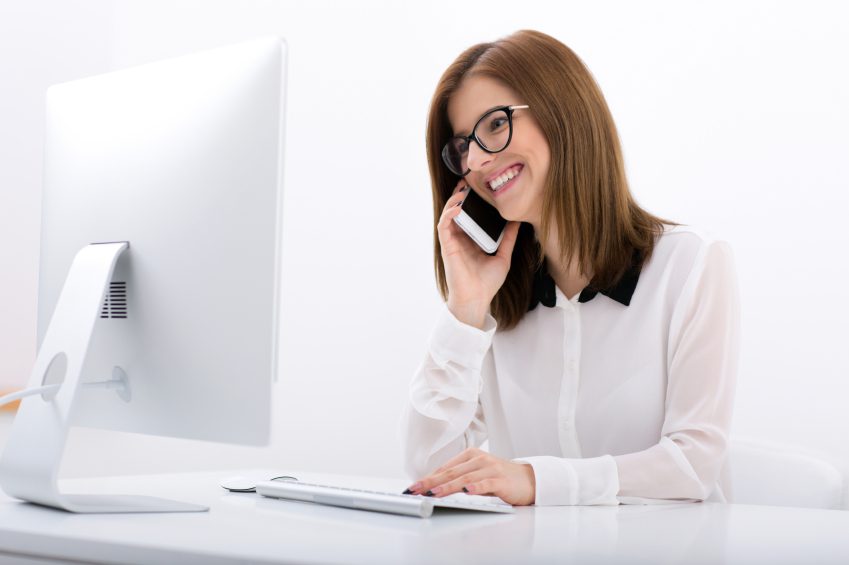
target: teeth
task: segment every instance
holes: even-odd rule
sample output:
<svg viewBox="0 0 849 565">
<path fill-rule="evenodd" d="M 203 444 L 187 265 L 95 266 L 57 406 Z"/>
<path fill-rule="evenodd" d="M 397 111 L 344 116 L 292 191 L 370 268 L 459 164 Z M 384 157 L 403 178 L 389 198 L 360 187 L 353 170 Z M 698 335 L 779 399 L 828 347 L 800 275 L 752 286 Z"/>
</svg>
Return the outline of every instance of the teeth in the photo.
<svg viewBox="0 0 849 565">
<path fill-rule="evenodd" d="M 495 191 L 499 188 L 505 183 L 517 175 L 520 169 L 510 169 L 498 177 L 493 179 L 488 183 L 492 191 Z"/>
</svg>

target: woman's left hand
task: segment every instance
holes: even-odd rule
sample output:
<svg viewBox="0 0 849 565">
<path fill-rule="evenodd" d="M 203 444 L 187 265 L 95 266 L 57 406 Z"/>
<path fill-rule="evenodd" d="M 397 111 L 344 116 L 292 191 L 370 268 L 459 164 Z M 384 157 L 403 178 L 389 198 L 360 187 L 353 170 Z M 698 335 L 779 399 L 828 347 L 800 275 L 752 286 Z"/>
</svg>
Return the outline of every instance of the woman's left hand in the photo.
<svg viewBox="0 0 849 565">
<path fill-rule="evenodd" d="M 476 495 L 495 495 L 511 505 L 532 505 L 535 501 L 535 476 L 530 464 L 516 463 L 502 459 L 476 448 L 469 448 L 408 489 L 414 494 L 431 494 L 437 498 L 464 491 Z"/>
</svg>

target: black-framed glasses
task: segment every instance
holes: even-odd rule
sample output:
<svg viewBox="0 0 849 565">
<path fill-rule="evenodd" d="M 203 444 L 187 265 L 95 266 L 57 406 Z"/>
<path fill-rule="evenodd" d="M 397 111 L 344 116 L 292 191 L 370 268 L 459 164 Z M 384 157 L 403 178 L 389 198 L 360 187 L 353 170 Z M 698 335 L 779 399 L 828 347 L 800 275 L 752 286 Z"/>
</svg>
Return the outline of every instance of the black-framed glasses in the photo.
<svg viewBox="0 0 849 565">
<path fill-rule="evenodd" d="M 491 109 L 478 120 L 469 136 L 456 136 L 451 138 L 442 149 L 442 158 L 449 170 L 455 174 L 462 177 L 468 174 L 469 170 L 467 163 L 470 142 L 475 141 L 483 151 L 492 154 L 505 150 L 511 141 L 513 132 L 512 115 L 516 109 L 529 109 L 529 105 L 514 105 L 510 106 L 502 106 Z M 482 131 L 477 130 L 483 125 Z"/>
</svg>

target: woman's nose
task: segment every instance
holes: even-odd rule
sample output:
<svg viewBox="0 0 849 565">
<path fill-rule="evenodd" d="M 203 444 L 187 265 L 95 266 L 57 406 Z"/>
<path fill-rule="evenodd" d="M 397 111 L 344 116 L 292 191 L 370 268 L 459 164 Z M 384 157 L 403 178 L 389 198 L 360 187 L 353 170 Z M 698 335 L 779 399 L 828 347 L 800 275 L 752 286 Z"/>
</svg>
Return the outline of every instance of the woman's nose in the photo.
<svg viewBox="0 0 849 565">
<path fill-rule="evenodd" d="M 477 142 L 471 141 L 469 145 L 467 160 L 467 167 L 472 171 L 476 171 L 481 169 L 492 160 L 493 155 L 481 149 Z"/>
</svg>

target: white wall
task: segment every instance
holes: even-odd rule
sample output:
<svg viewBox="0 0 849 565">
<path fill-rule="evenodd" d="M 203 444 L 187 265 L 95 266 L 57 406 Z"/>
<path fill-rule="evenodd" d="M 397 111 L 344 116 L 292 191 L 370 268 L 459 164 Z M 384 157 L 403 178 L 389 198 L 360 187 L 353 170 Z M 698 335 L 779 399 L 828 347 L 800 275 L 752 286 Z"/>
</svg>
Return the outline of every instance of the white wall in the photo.
<svg viewBox="0 0 849 565">
<path fill-rule="evenodd" d="M 282 376 L 275 393 L 278 409 L 272 448 L 259 450 L 85 430 L 74 432 L 65 468 L 69 475 L 260 465 L 391 476 L 402 474 L 395 429 L 409 378 L 424 355 L 426 339 L 440 307 L 432 273 L 430 199 L 424 152 L 424 123 L 429 98 L 440 73 L 464 47 L 523 28 L 538 28 L 566 42 L 584 59 L 602 86 L 620 130 L 633 192 L 643 205 L 656 214 L 723 233 L 736 250 L 744 310 L 743 348 L 735 433 L 800 444 L 849 467 L 849 410 L 849 347 L 845 218 L 849 205 L 849 107 L 849 81 L 845 68 L 849 44 L 849 18 L 842 4 L 757 2 L 697 5 L 678 2 L 430 2 L 407 6 L 399 2 L 142 1 L 0 2 L 0 376 L 0 386 L 23 385 L 34 357 L 36 291 L 44 88 L 50 84 L 271 33 L 286 37 L 290 46 L 285 202 Z M 319 230 L 315 214 L 328 199 L 335 204 L 325 218 L 336 230 Z"/>
</svg>

